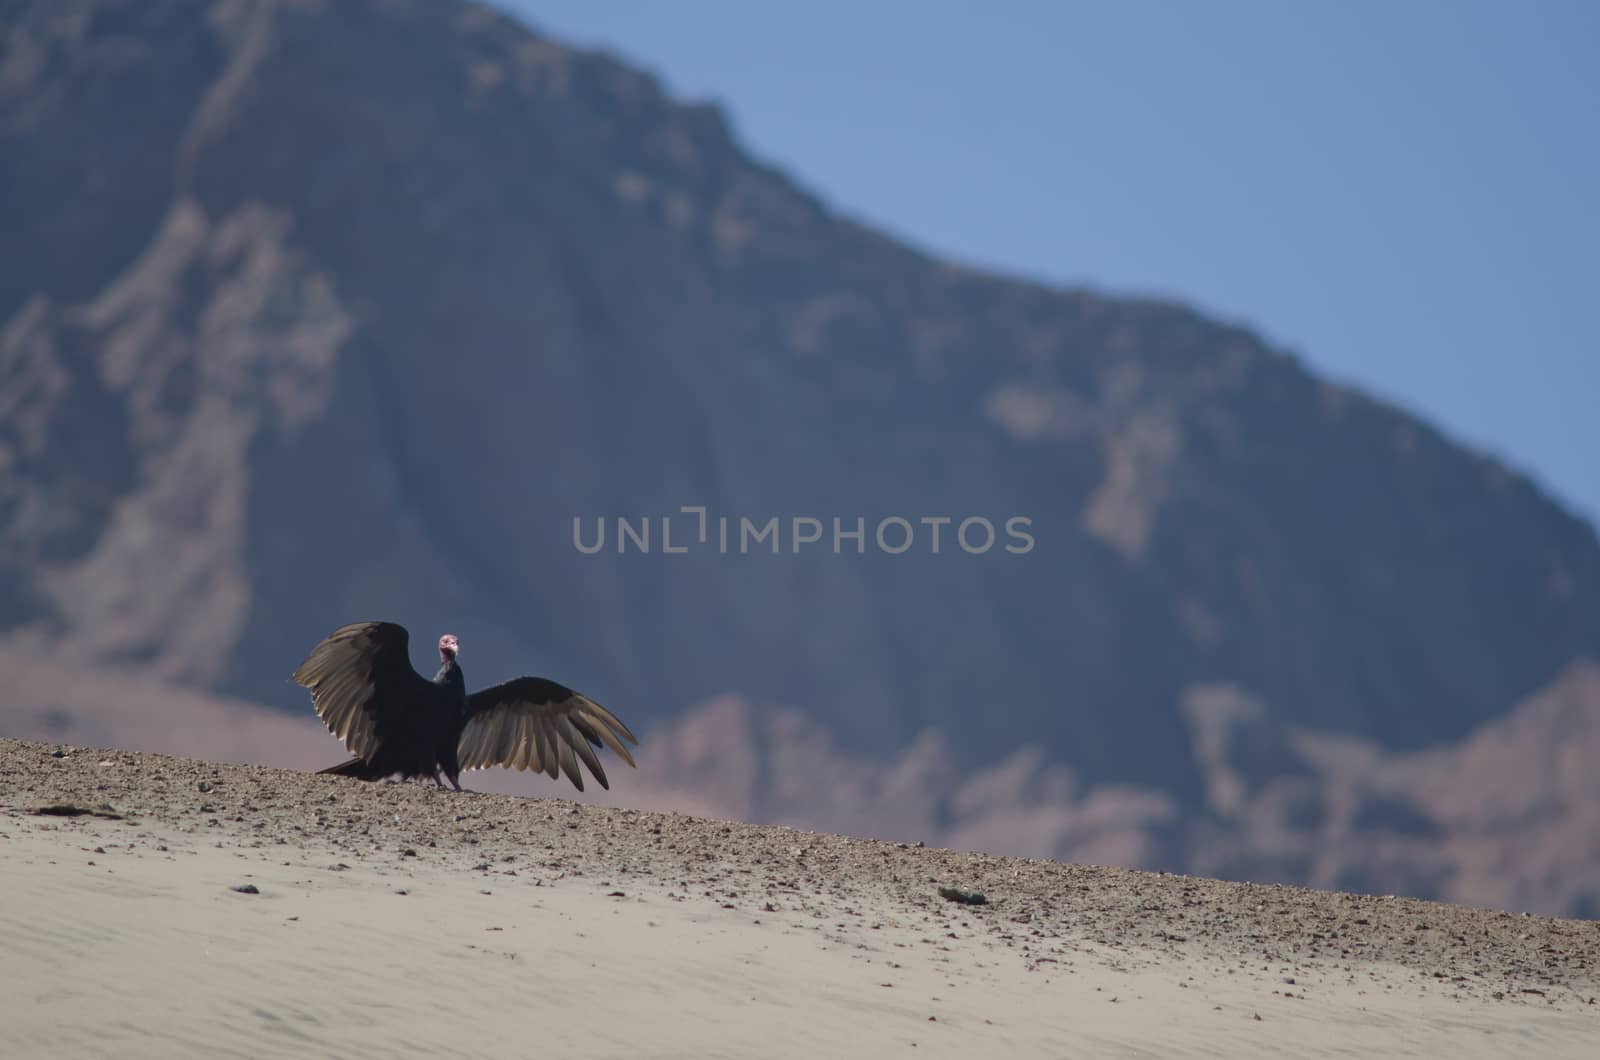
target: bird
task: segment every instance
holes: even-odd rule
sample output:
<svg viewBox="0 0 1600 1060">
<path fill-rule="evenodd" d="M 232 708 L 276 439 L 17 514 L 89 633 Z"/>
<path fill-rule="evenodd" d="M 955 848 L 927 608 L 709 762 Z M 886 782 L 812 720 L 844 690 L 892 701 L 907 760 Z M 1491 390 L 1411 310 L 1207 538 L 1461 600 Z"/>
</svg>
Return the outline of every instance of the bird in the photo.
<svg viewBox="0 0 1600 1060">
<path fill-rule="evenodd" d="M 583 765 L 607 791 L 610 785 L 597 751 L 606 746 L 631 767 L 637 767 L 627 745 L 639 744 L 629 727 L 597 702 L 565 686 L 542 677 L 522 676 L 469 694 L 459 660 L 460 638 L 448 633 L 439 638 L 440 667 L 431 682 L 414 669 L 409 656 L 409 633 L 403 625 L 387 621 L 360 621 L 341 626 L 318 643 L 291 676 L 294 682 L 309 690 L 314 709 L 325 725 L 356 757 L 318 772 L 373 781 L 398 774 L 404 779 L 431 779 L 442 789 L 441 774 L 458 792 L 460 772 L 497 766 L 541 772 L 556 780 L 563 773 L 579 792 L 584 791 Z"/>
</svg>

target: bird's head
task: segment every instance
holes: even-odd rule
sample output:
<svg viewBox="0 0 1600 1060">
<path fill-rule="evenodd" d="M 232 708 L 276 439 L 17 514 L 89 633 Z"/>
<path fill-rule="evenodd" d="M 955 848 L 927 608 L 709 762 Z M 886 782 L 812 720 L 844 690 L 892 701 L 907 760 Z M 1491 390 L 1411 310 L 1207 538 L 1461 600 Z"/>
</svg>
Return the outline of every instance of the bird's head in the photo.
<svg viewBox="0 0 1600 1060">
<path fill-rule="evenodd" d="M 438 646 L 442 663 L 449 663 L 455 659 L 459 651 L 459 640 L 454 634 L 446 634 L 440 637 Z"/>
</svg>

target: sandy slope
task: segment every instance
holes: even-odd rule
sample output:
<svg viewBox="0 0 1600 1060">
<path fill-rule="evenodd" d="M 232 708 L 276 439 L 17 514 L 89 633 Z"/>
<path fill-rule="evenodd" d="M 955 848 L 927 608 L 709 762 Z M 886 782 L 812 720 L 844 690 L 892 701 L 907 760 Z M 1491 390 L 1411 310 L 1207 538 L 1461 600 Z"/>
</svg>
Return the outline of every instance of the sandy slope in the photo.
<svg viewBox="0 0 1600 1060">
<path fill-rule="evenodd" d="M 1600 1036 L 1600 923 L 1532 918 L 1442 905 L 964 854 L 545 799 L 450 793 L 144 755 L 0 741 L 0 980 L 6 1057 L 519 1056 L 681 1057 L 822 1056 L 1591 1056 Z M 941 884 L 980 889 L 990 905 L 958 906 L 937 895 Z M 38 808 L 64 802 L 117 815 L 40 816 Z"/>
</svg>

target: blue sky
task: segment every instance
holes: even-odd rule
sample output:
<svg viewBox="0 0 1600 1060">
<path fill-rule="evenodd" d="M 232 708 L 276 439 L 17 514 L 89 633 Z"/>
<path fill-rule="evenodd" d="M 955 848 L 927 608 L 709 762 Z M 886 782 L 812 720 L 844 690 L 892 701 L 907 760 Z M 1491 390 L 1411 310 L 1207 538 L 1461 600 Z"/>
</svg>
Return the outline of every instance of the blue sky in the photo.
<svg viewBox="0 0 1600 1060">
<path fill-rule="evenodd" d="M 1333 2 L 1090 0 L 993 3 L 816 0 L 792 6 L 716 0 L 501 0 L 538 29 L 574 44 L 604 47 L 660 76 L 674 96 L 723 103 L 743 144 L 849 214 L 949 258 L 1111 293 L 1167 295 L 1252 328 L 1330 376 L 1370 388 L 1526 472 L 1592 522 L 1600 515 L 1600 72 L 1600 0 Z"/>
</svg>

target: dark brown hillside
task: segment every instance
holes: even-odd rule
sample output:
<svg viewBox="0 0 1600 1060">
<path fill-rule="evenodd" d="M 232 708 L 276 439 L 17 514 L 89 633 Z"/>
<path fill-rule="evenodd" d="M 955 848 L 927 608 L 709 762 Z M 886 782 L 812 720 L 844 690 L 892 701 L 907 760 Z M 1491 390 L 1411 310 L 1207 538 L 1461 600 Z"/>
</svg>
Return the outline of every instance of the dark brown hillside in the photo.
<svg viewBox="0 0 1600 1060">
<path fill-rule="evenodd" d="M 717 109 L 670 100 L 652 78 L 600 55 L 569 50 L 480 5 L 430 2 L 63 2 L 7 3 L 0 55 L 0 262 L 0 645 L 69 666 L 130 666 L 152 679 L 304 712 L 286 676 L 310 645 L 343 620 L 385 615 L 427 638 L 456 631 L 471 682 L 527 671 L 557 674 L 649 728 L 726 692 L 799 709 L 841 745 L 878 761 L 924 730 L 942 734 L 958 771 L 987 769 L 1029 744 L 1091 784 L 1142 785 L 1198 814 L 1209 776 L 1184 704 L 1205 686 L 1237 687 L 1278 723 L 1407 752 L 1462 739 L 1600 648 L 1600 549 L 1593 531 L 1514 473 L 1382 402 L 1323 381 L 1252 334 L 1179 306 L 1056 289 L 949 267 L 841 218 L 796 182 L 746 156 Z M 661 554 L 659 518 L 672 515 L 675 542 L 694 531 L 685 504 L 732 518 L 866 522 L 867 554 L 835 555 L 824 545 L 783 552 Z M 903 556 L 878 552 L 871 528 L 888 516 L 1033 520 L 1031 553 L 931 551 L 924 536 Z M 572 520 L 656 521 L 651 554 L 578 553 Z M 1151 857 L 1187 857 L 1169 836 Z"/>
</svg>

